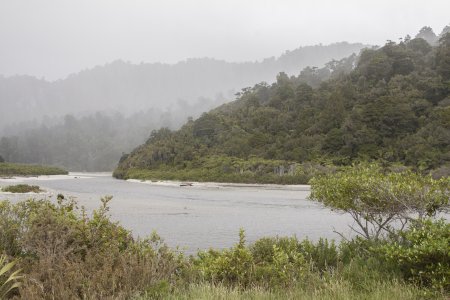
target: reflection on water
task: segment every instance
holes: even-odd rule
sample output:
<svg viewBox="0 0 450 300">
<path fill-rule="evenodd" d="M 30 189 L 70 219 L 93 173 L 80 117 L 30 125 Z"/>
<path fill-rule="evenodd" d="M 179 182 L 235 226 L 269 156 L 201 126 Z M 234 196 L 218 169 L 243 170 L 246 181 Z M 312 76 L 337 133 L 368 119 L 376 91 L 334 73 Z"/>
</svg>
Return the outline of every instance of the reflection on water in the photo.
<svg viewBox="0 0 450 300">
<path fill-rule="evenodd" d="M 309 193 L 307 189 L 299 187 L 251 186 L 237 187 L 233 186 L 203 185 L 188 187 L 181 187 L 175 184 L 169 185 L 146 184 L 138 182 L 130 182 L 114 179 L 108 174 L 83 173 L 70 176 L 50 176 L 45 180 L 34 178 L 25 179 L 26 183 L 38 185 L 49 192 L 47 196 L 54 196 L 59 193 L 74 197 L 89 210 L 99 206 L 101 197 L 107 195 L 114 196 L 110 204 L 112 217 L 138 236 L 144 237 L 154 231 L 162 236 L 169 245 L 174 246 L 186 247 L 188 253 L 199 249 L 228 247 L 237 242 L 239 228 L 245 228 L 249 243 L 264 236 L 290 236 L 295 235 L 300 238 L 308 237 L 314 240 L 320 237 L 339 238 L 332 230 L 349 234 L 348 225 L 353 223 L 349 217 L 331 211 L 316 203 L 306 200 Z M 31 197 L 29 195 L 15 195 L 2 193 L 0 198 L 15 201 Z M 0 187 L 13 183 L 0 179 Z M 33 198 L 47 197 L 43 195 Z"/>
</svg>

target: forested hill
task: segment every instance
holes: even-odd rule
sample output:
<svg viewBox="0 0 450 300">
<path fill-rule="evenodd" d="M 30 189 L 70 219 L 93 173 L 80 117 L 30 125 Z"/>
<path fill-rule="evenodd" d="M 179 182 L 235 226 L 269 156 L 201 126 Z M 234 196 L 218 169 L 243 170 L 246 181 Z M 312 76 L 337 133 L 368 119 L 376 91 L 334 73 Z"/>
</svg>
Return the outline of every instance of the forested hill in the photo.
<svg viewBox="0 0 450 300">
<path fill-rule="evenodd" d="M 425 171 L 449 166 L 450 160 L 450 33 L 441 37 L 439 45 L 431 46 L 422 38 L 406 39 L 399 43 L 389 42 L 378 50 L 368 49 L 362 52 L 356 67 L 350 73 L 344 61 L 333 66 L 336 71 L 316 88 L 311 86 L 311 72 L 295 77 L 279 74 L 273 85 L 259 84 L 244 90 L 238 100 L 204 114 L 195 121 L 189 121 L 178 131 L 163 129 L 153 132 L 149 140 L 130 154 L 123 156 L 114 175 L 119 178 L 133 178 L 291 183 L 304 181 L 306 162 L 321 165 L 346 165 L 355 161 L 380 160 L 386 163 L 399 163 Z"/>
<path fill-rule="evenodd" d="M 44 116 L 56 117 L 68 114 L 85 116 L 90 113 L 100 111 L 119 111 L 127 115 L 152 108 L 163 109 L 184 104 L 191 105 L 198 102 L 199 97 L 216 99 L 220 94 L 222 99 L 228 99 L 242 87 L 252 85 L 256 82 L 266 81 L 272 78 L 279 72 L 283 71 L 289 74 L 296 74 L 307 65 L 321 67 L 332 59 L 338 60 L 360 51 L 365 45 L 358 43 L 342 42 L 328 45 L 305 46 L 286 52 L 277 58 L 273 57 L 260 61 L 236 63 L 208 58 L 189 59 L 175 64 L 149 63 L 135 64 L 119 60 L 108 64 L 79 72 L 63 79 L 52 82 L 28 76 L 0 77 L 0 133 L 3 126 L 24 121 L 41 121 Z"/>
</svg>

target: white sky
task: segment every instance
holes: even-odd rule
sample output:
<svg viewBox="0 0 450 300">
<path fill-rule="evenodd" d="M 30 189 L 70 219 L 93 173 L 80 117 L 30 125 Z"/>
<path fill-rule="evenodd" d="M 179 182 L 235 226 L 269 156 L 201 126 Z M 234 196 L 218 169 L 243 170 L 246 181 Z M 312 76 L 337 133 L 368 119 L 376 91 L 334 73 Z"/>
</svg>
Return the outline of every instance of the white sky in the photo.
<svg viewBox="0 0 450 300">
<path fill-rule="evenodd" d="M 0 74 L 8 76 L 16 74 L 28 74 L 53 80 L 81 70 L 118 59 L 134 62 L 167 62 L 172 63 L 192 57 L 212 57 L 229 61 L 244 61 L 279 55 L 286 50 L 291 50 L 302 45 L 325 44 L 342 41 L 382 44 L 388 39 L 396 40 L 408 34 L 414 35 L 423 25 L 431 26 L 438 34 L 450 21 L 450 0 L 430 0 L 424 1 L 408 0 L 350 0 L 346 1 L 318 0 L 305 1 L 297 0 L 138 0 L 0 0 Z"/>
</svg>

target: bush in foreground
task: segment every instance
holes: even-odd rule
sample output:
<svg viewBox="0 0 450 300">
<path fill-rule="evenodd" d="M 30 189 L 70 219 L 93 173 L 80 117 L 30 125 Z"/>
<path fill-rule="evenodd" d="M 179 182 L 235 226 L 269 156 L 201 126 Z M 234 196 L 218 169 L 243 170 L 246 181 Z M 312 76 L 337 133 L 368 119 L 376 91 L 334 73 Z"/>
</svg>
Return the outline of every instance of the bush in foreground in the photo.
<svg viewBox="0 0 450 300">
<path fill-rule="evenodd" d="M 263 238 L 250 245 L 246 245 L 244 231 L 240 232 L 240 241 L 231 249 L 202 251 L 195 256 L 187 258 L 169 249 L 156 234 L 145 240 L 134 239 L 131 233 L 109 218 L 108 207 L 109 197 L 103 198 L 101 207 L 90 216 L 72 200 L 67 200 L 60 195 L 56 204 L 48 200 L 30 200 L 13 204 L 6 201 L 0 202 L 0 255 L 6 255 L 9 261 L 17 260 L 17 268 L 22 268 L 24 277 L 19 288 L 9 293 L 9 297 L 24 299 L 207 299 L 215 298 L 246 299 L 262 298 L 271 299 L 360 299 L 385 299 L 389 298 L 408 299 L 418 299 L 427 296 L 434 298 L 445 298 L 448 292 L 438 286 L 409 279 L 407 271 L 412 269 L 420 273 L 429 270 L 427 262 L 432 259 L 434 266 L 444 265 L 447 257 L 437 250 L 423 250 L 424 255 L 414 256 L 415 260 L 407 264 L 395 257 L 402 257 L 407 249 L 430 245 L 421 241 L 431 239 L 415 238 L 406 234 L 400 250 L 398 245 L 388 240 L 378 241 L 357 239 L 336 244 L 323 239 L 316 242 L 280 237 Z M 441 248 L 448 239 L 441 225 L 436 225 L 439 230 L 433 230 L 433 239 L 446 238 L 437 244 Z M 439 278 L 446 274 L 434 272 L 434 277 Z M 385 255 L 386 250 L 391 256 Z"/>
<path fill-rule="evenodd" d="M 434 217 L 436 213 L 445 211 L 449 208 L 450 178 L 443 177 L 437 180 L 433 179 L 431 175 L 425 176 L 407 170 L 402 172 L 388 172 L 376 164 L 368 165 L 363 164 L 343 169 L 339 172 L 316 177 L 311 182 L 311 199 L 322 203 L 332 209 L 343 211 L 351 215 L 357 225 L 352 229 L 363 238 L 376 240 L 388 236 L 393 236 L 402 231 L 409 223 L 429 217 Z"/>
<path fill-rule="evenodd" d="M 138 291 L 142 291 L 164 280 L 171 283 L 181 274 L 184 262 L 181 257 L 166 247 L 156 235 L 146 240 L 135 240 L 129 231 L 109 219 L 107 203 L 111 198 L 104 198 L 102 206 L 89 218 L 83 209 L 78 209 L 75 202 L 60 198 L 56 205 L 47 200 L 30 200 L 16 204 L 0 201 L 0 252 L 20 260 L 18 264 L 23 270 L 25 277 L 19 291 L 21 299 L 128 299 Z"/>
<path fill-rule="evenodd" d="M 450 292 L 450 224 L 446 223 L 442 220 L 435 222 L 428 220 L 413 225 L 409 230 L 401 233 L 401 238 L 399 242 L 388 243 L 376 250 L 393 264 L 397 265 L 406 278 L 420 285 L 430 287 L 443 293 Z"/>
</svg>

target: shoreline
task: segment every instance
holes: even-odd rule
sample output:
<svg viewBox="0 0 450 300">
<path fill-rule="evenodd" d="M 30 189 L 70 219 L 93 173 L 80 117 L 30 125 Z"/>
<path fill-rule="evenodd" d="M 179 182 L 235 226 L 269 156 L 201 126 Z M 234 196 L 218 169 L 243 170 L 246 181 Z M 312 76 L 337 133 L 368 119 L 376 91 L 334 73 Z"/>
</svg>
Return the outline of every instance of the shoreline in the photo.
<svg viewBox="0 0 450 300">
<path fill-rule="evenodd" d="M 122 181 L 137 183 L 160 186 L 190 188 L 214 188 L 218 189 L 225 188 L 255 188 L 259 189 L 282 190 L 305 191 L 310 191 L 310 185 L 301 184 L 297 185 L 268 184 L 248 183 L 211 182 L 186 181 L 170 180 L 151 180 L 131 179 L 127 179 Z M 77 179 L 88 179 L 94 177 L 112 177 L 112 173 L 106 172 L 70 172 L 66 175 L 42 175 L 22 176 L 0 177 L 0 182 L 7 183 L 20 183 L 30 181 L 66 180 Z M 122 180 L 121 178 L 116 180 Z"/>
<path fill-rule="evenodd" d="M 258 184 L 238 183 L 216 182 L 208 182 L 186 181 L 160 180 L 148 180 L 132 179 L 124 180 L 128 182 L 145 184 L 159 186 L 177 187 L 188 188 L 251 188 L 257 188 L 279 190 L 307 191 L 310 191 L 310 185 L 292 185 L 270 184 Z"/>
</svg>

